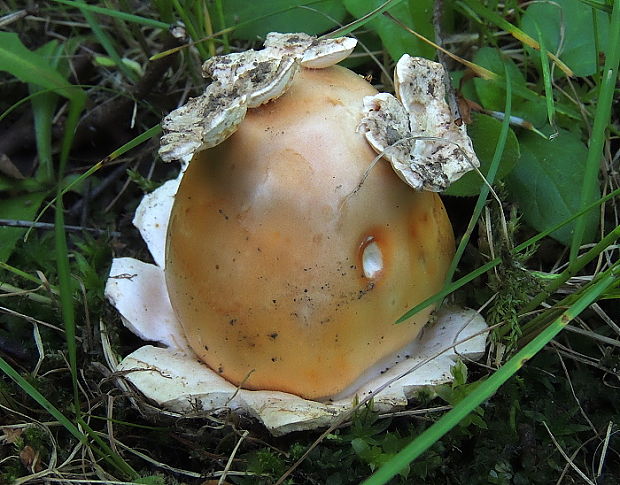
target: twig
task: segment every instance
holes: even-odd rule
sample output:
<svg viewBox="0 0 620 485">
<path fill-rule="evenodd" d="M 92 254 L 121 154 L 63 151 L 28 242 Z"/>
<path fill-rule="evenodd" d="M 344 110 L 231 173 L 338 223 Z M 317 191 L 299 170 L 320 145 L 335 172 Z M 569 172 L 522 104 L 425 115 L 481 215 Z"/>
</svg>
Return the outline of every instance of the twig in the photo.
<svg viewBox="0 0 620 485">
<path fill-rule="evenodd" d="M 608 316 L 598 303 L 594 303 L 591 307 L 599 317 L 619 335 L 620 335 L 620 327 L 613 320 L 613 319 Z"/>
<path fill-rule="evenodd" d="M 571 459 L 565 452 L 557 441 L 544 420 L 542 423 L 546 429 L 552 441 L 560 453 L 571 467 L 575 470 L 584 481 L 590 485 L 597 485 L 589 479 L 574 463 Z"/>
<path fill-rule="evenodd" d="M 248 435 L 250 431 L 244 430 L 244 431 L 233 449 L 224 469 L 218 481 L 218 485 L 222 485 L 229 471 L 235 456 L 237 452 L 239 447 L 243 441 Z"/>
<path fill-rule="evenodd" d="M 611 346 L 620 347 L 620 341 L 607 337 L 600 335 L 595 332 L 584 330 L 574 326 L 570 325 L 566 325 L 566 330 L 582 335 L 583 335 L 598 341 Z"/>
<path fill-rule="evenodd" d="M 582 449 L 586 448 L 590 443 L 596 439 L 596 437 L 591 437 L 584 442 L 580 444 L 578 448 L 573 452 L 570 458 L 571 461 L 575 459 Z M 561 485 L 567 472 L 570 467 L 570 462 L 565 464 L 565 465 L 555 485 Z"/>
<path fill-rule="evenodd" d="M 65 330 L 61 328 L 54 325 L 34 318 L 2 306 L 0 306 L 0 312 L 2 312 L 16 317 L 21 318 L 31 323 L 36 324 L 40 324 L 47 327 L 58 331 L 64 334 Z M 78 337 L 76 337 L 77 340 L 82 340 Z"/>
<path fill-rule="evenodd" d="M 440 406 L 436 406 L 431 408 L 408 410 L 391 412 L 380 414 L 378 415 L 378 419 L 383 419 L 388 418 L 408 416 L 418 416 L 447 411 L 451 410 L 454 407 L 450 405 L 444 405 Z"/>
<path fill-rule="evenodd" d="M 51 223 L 35 222 L 24 220 L 0 219 L 0 226 L 9 227 L 31 228 L 38 229 L 53 230 L 56 226 Z M 100 229 L 83 227 L 81 226 L 65 225 L 65 230 L 71 231 L 88 232 L 99 234 L 109 234 L 115 237 L 120 237 L 120 232 L 104 230 Z"/>
<path fill-rule="evenodd" d="M 603 466 L 605 457 L 606 457 L 612 429 L 613 425 L 613 421 L 610 421 L 608 425 L 606 434 L 602 449 L 597 471 L 595 478 L 599 478 L 602 474 Z"/>
<path fill-rule="evenodd" d="M 572 394 L 579 408 L 582 415 L 587 422 L 590 427 L 593 431 L 595 436 L 598 437 L 599 435 L 598 431 L 594 425 L 585 412 L 574 389 L 568 370 L 561 355 L 556 348 L 556 352 L 559 359 Z"/>
<path fill-rule="evenodd" d="M 117 445 L 129 452 L 135 455 L 149 463 L 157 467 L 174 473 L 183 475 L 188 476 L 194 478 L 201 478 L 204 476 L 202 474 L 196 472 L 173 467 L 164 463 L 156 461 L 156 460 L 146 455 L 131 447 L 124 444 L 116 438 L 111 438 L 116 441 Z"/>
</svg>

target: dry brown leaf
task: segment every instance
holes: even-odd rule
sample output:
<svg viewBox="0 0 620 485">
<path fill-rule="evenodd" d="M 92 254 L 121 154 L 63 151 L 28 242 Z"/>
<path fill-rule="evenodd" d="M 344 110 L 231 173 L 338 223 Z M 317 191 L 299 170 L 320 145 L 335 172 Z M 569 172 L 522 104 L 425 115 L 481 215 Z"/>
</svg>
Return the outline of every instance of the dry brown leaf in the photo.
<svg viewBox="0 0 620 485">
<path fill-rule="evenodd" d="M 30 446 L 27 445 L 20 451 L 19 456 L 23 466 L 27 469 L 33 473 L 37 473 L 41 471 L 43 467 L 40 462 L 40 453 Z"/>
<path fill-rule="evenodd" d="M 16 442 L 23 434 L 25 428 L 3 428 L 3 435 L 0 441 L 4 442 L 8 444 L 12 444 Z"/>
<path fill-rule="evenodd" d="M 0 174 L 6 175 L 8 177 L 14 179 L 21 180 L 25 178 L 19 169 L 11 160 L 6 154 L 2 153 L 0 156 Z"/>
</svg>

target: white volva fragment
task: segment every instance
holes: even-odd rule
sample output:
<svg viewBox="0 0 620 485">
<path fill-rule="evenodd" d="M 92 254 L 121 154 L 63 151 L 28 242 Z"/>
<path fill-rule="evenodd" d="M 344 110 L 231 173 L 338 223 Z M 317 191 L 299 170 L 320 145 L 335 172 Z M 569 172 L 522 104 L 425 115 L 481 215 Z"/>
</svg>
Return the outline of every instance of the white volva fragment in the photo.
<svg viewBox="0 0 620 485">
<path fill-rule="evenodd" d="M 299 68 L 299 62 L 294 56 L 279 58 L 277 64 L 271 63 L 274 68 L 267 81 L 262 84 L 258 83 L 250 88 L 247 96 L 248 108 L 254 108 L 280 96 L 286 92 Z"/>
<path fill-rule="evenodd" d="M 438 163 L 448 183 L 437 180 L 438 190 L 442 190 L 469 171 L 480 165 L 464 124 L 458 125 L 454 122 L 448 105 L 445 100 L 445 86 L 444 82 L 445 72 L 441 64 L 422 58 L 404 55 L 397 64 L 395 72 L 395 85 L 397 95 L 409 113 L 412 133 L 416 136 L 437 138 L 437 140 L 420 140 L 416 142 L 412 154 L 412 165 L 428 166 L 427 173 L 432 176 L 435 172 L 432 165 Z"/>
<path fill-rule="evenodd" d="M 364 100 L 365 114 L 360 126 L 371 146 L 388 160 L 401 179 L 417 190 L 442 191 L 465 173 L 480 165 L 464 125 L 458 126 L 452 118 L 449 107 L 445 101 L 444 70 L 440 64 L 424 59 L 404 55 L 397 64 L 395 72 L 395 87 L 398 100 L 382 93 Z M 404 117 L 409 120 L 405 124 Z"/>
<path fill-rule="evenodd" d="M 301 60 L 302 67 L 315 69 L 328 67 L 335 64 L 348 57 L 355 47 L 357 43 L 356 39 L 345 37 L 330 39 L 321 39 L 301 33 L 290 34 L 274 33 L 269 33 L 266 38 L 264 45 L 266 51 L 278 56 L 287 55 L 293 55 Z"/>
<path fill-rule="evenodd" d="M 356 43 L 355 39 L 343 38 L 320 40 L 306 34 L 291 34 L 269 33 L 265 42 L 265 48 L 259 51 L 249 50 L 245 52 L 213 57 L 205 62 L 202 69 L 203 76 L 212 80 L 203 95 L 190 99 L 187 104 L 171 112 L 162 123 L 164 134 L 161 139 L 160 157 L 165 161 L 187 158 L 202 150 L 216 146 L 233 134 L 245 116 L 247 109 L 257 107 L 284 94 L 292 82 L 300 67 L 323 68 L 335 64 L 349 55 Z"/>
<path fill-rule="evenodd" d="M 343 38 L 332 39 L 321 41 L 311 47 L 305 52 L 301 61 L 302 67 L 315 69 L 328 67 L 338 63 L 350 55 L 357 44 L 357 40 L 352 38 L 343 37 Z"/>
<path fill-rule="evenodd" d="M 164 278 L 164 272 L 160 267 L 131 258 L 115 258 L 112 263 L 110 274 L 105 286 L 105 296 L 117 309 L 122 316 L 123 322 L 128 329 L 144 340 L 159 342 L 175 350 L 192 352 L 188 344 L 181 326 L 171 306 Z"/>
<path fill-rule="evenodd" d="M 286 33 L 272 32 L 267 34 L 264 44 L 265 51 L 277 52 L 281 55 L 303 55 L 304 52 L 314 44 L 318 42 L 317 38 L 304 33 Z"/>
<path fill-rule="evenodd" d="M 159 154 L 164 161 L 181 160 L 191 156 L 196 152 L 215 146 L 233 134 L 239 124 L 245 116 L 247 107 L 245 98 L 230 98 L 224 93 L 219 93 L 214 89 L 208 90 L 203 95 L 189 100 L 187 104 L 170 113 L 162 122 L 162 127 L 166 133 L 162 136 Z"/>
<path fill-rule="evenodd" d="M 387 93 L 381 93 L 373 96 L 364 97 L 364 117 L 360 124 L 360 128 L 364 133 L 367 140 L 373 149 L 389 162 L 394 170 L 401 179 L 416 190 L 423 190 L 425 181 L 410 171 L 410 156 L 414 142 L 409 125 L 409 118 L 408 114 L 398 99 Z"/>
<path fill-rule="evenodd" d="M 364 249 L 362 255 L 362 263 L 364 276 L 369 279 L 375 278 L 383 269 L 383 258 L 381 250 L 378 244 L 374 241 L 371 241 Z"/>
<path fill-rule="evenodd" d="M 165 249 L 167 228 L 175 196 L 181 179 L 181 175 L 176 179 L 168 181 L 150 193 L 144 196 L 138 207 L 134 216 L 133 222 L 134 226 L 138 229 L 150 252 L 156 264 L 163 269 L 165 266 Z"/>
</svg>

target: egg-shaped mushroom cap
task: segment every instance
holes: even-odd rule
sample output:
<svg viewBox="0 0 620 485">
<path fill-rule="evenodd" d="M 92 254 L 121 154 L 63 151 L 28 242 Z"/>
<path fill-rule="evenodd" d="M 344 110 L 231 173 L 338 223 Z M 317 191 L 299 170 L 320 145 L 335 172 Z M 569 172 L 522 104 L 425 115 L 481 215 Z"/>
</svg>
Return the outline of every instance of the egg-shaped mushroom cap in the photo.
<svg viewBox="0 0 620 485">
<path fill-rule="evenodd" d="M 339 66 L 318 70 L 302 69 L 286 95 L 250 111 L 236 133 L 220 145 L 195 155 L 179 187 L 169 226 L 166 261 L 166 278 L 172 304 L 196 353 L 209 366 L 230 381 L 245 388 L 284 391 L 315 400 L 336 394 L 363 377 L 365 369 L 412 341 L 428 321 L 431 307 L 404 324 L 393 324 L 406 310 L 440 290 L 454 250 L 453 233 L 443 205 L 436 193 L 413 191 L 382 160 L 363 178 L 376 155 L 357 128 L 362 115 L 363 97 L 377 93 L 363 78 Z"/>
</svg>

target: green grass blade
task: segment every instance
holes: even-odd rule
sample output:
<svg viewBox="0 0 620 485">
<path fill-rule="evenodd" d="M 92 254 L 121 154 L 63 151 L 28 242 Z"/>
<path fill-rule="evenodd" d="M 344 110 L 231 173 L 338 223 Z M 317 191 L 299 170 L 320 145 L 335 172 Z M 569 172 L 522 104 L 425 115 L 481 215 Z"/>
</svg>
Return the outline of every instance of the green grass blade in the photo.
<svg viewBox="0 0 620 485">
<path fill-rule="evenodd" d="M 610 36 L 607 44 L 608 48 L 604 68 L 595 114 L 586 164 L 586 169 L 581 194 L 582 208 L 590 200 L 596 189 L 600 167 L 600 160 L 603 153 L 603 148 L 606 139 L 605 134 L 610 122 L 611 108 L 613 101 L 615 87 L 618 77 L 618 68 L 620 61 L 620 15 L 620 0 L 614 0 L 613 8 L 610 25 L 616 27 L 610 29 Z M 570 260 L 572 264 L 576 259 L 583 240 L 586 227 L 586 218 L 582 217 L 577 220 L 570 249 Z"/>
<path fill-rule="evenodd" d="M 45 95 L 47 93 L 53 93 L 62 94 L 58 88 L 53 88 L 49 89 L 43 89 L 24 97 L 17 101 L 3 112 L 0 115 L 0 122 L 22 105 L 31 100 L 39 96 Z M 126 96 L 126 97 L 130 98 L 130 94 L 119 92 L 118 89 L 108 88 L 100 86 L 88 84 L 76 84 L 74 85 L 69 85 L 71 89 L 75 88 L 79 88 L 74 97 L 81 99 L 86 97 L 82 88 L 89 89 L 95 88 L 99 91 L 112 93 L 116 95 Z M 66 89 L 62 89 L 62 91 L 66 91 Z"/>
<path fill-rule="evenodd" d="M 26 83 L 34 84 L 54 91 L 67 98 L 72 99 L 78 96 L 84 96 L 84 93 L 78 88 L 72 85 L 55 69 L 48 63 L 46 59 L 38 54 L 27 49 L 15 33 L 0 32 L 0 70 L 8 72 L 22 81 Z"/>
<path fill-rule="evenodd" d="M 197 42 L 203 38 L 209 38 L 209 42 L 212 36 L 200 35 L 196 29 L 193 21 L 192 20 L 194 17 L 189 13 L 185 9 L 179 2 L 178 0 L 172 0 L 175 9 L 181 18 L 190 37 L 194 42 L 203 60 L 208 58 L 209 54 L 203 42 Z"/>
<path fill-rule="evenodd" d="M 53 116 L 58 100 L 58 95 L 52 91 L 44 90 L 48 92 L 42 93 L 38 96 L 33 96 L 31 100 L 35 127 L 35 137 L 39 162 L 39 166 L 36 174 L 36 179 L 43 184 L 48 184 L 52 182 L 54 177 L 54 170 L 52 158 L 52 124 Z M 37 50 L 38 54 L 49 60 L 52 67 L 57 68 L 58 60 L 62 50 L 62 45 L 58 45 L 58 41 L 52 41 Z M 44 89 L 31 83 L 29 90 L 31 94 L 37 94 Z"/>
<path fill-rule="evenodd" d="M 143 143 L 158 135 L 162 130 L 159 124 L 150 128 L 115 150 L 107 157 L 101 162 L 104 163 L 114 160 L 124 154 L 130 150 Z"/>
<path fill-rule="evenodd" d="M 10 272 L 20 277 L 38 285 L 41 285 L 42 281 L 38 278 L 31 275 L 25 272 L 20 269 L 10 265 L 5 262 L 0 261 L 0 268 Z M 52 285 L 50 285 L 50 289 L 53 294 L 57 292 L 56 288 Z"/>
<path fill-rule="evenodd" d="M 100 25 L 93 13 L 88 9 L 82 8 L 87 4 L 82 0 L 76 0 L 77 6 L 79 8 L 94 34 L 97 39 L 108 55 L 114 62 L 118 69 L 122 72 L 125 77 L 133 82 L 137 81 L 138 77 L 136 73 L 127 67 L 123 62 L 114 45 L 114 43 L 105 31 Z"/>
<path fill-rule="evenodd" d="M 69 154 L 79 122 L 81 114 L 85 106 L 86 98 L 76 98 L 70 102 L 67 118 L 65 124 L 61 146 L 60 154 L 59 173 L 58 180 L 60 181 L 64 172 L 69 155 Z"/>
<path fill-rule="evenodd" d="M 60 294 L 60 304 L 64 324 L 69 362 L 70 366 L 73 388 L 75 411 L 78 414 L 81 407 L 79 401 L 77 375 L 77 352 L 75 336 L 75 310 L 73 305 L 72 286 L 69 266 L 68 251 L 64 226 L 64 208 L 60 191 L 61 187 L 59 183 L 56 201 L 55 216 L 55 248 Z"/>
<path fill-rule="evenodd" d="M 105 460 L 124 474 L 132 478 L 140 476 L 119 456 L 110 449 L 86 424 L 81 417 L 81 404 L 79 398 L 79 393 L 77 367 L 77 357 L 75 311 L 69 261 L 69 255 L 64 222 L 64 213 L 63 196 L 66 191 L 60 182 L 65 171 L 75 131 L 78 124 L 80 115 L 84 107 L 84 98 L 70 101 L 68 114 L 61 146 L 58 174 L 58 181 L 55 212 L 55 226 L 54 231 L 56 263 L 58 275 L 59 299 L 64 326 L 69 364 L 72 378 L 74 407 L 77 422 L 81 424 L 104 451 L 90 445 L 91 448 Z"/>
<path fill-rule="evenodd" d="M 401 323 L 407 320 L 420 311 L 425 308 L 444 299 L 448 295 L 462 287 L 482 274 L 500 264 L 502 260 L 499 257 L 492 260 L 444 288 L 439 292 L 423 301 L 409 310 L 398 319 L 395 323 Z M 615 198 L 620 196 L 620 188 L 603 197 L 589 205 L 581 211 L 548 229 L 532 237 L 515 247 L 510 254 L 516 254 L 526 249 L 535 244 L 542 239 L 575 220 L 582 215 L 607 202 Z"/>
<path fill-rule="evenodd" d="M 211 14 L 206 4 L 200 4 L 196 3 L 197 8 L 202 6 L 202 13 L 201 17 L 203 20 L 201 24 L 201 28 L 207 36 L 212 36 L 214 32 L 213 23 L 212 19 Z M 207 43 L 208 53 L 209 51 L 209 57 L 214 57 L 216 54 L 216 46 L 215 39 L 211 38 Z"/>
<path fill-rule="evenodd" d="M 157 11 L 158 15 L 163 21 L 168 23 L 169 29 L 174 21 L 173 10 L 173 6 L 169 0 L 152 0 L 152 3 Z M 55 0 L 58 1 L 72 1 L 70 0 Z"/>
<path fill-rule="evenodd" d="M 108 16 L 122 20 L 154 28 L 166 30 L 172 26 L 168 23 L 146 18 L 120 11 L 98 6 L 85 4 L 83 2 L 72 0 L 53 0 L 54 2 L 77 8 L 83 11 L 87 11 Z"/>
<path fill-rule="evenodd" d="M 113 452 L 97 433 L 84 421 L 82 417 L 78 417 L 78 422 L 81 427 L 85 429 L 89 437 L 99 445 L 102 449 L 107 451 L 107 461 L 123 472 L 127 476 L 135 480 L 140 476 L 134 469 L 117 454 Z"/>
<path fill-rule="evenodd" d="M 597 9 L 604 12 L 608 13 L 608 14 L 612 12 L 612 8 L 611 3 L 606 3 L 605 1 L 601 2 L 594 0 L 580 0 L 581 2 L 582 3 L 591 6 L 593 9 Z"/>
<path fill-rule="evenodd" d="M 496 258 L 457 280 L 444 286 L 439 292 L 423 301 L 406 312 L 396 320 L 395 324 L 399 324 L 406 321 L 428 306 L 434 304 L 438 304 L 449 295 L 473 280 L 501 263 L 501 258 Z"/>
<path fill-rule="evenodd" d="M 223 4 L 223 0 L 215 0 L 215 6 L 216 10 L 219 24 L 221 30 L 225 29 L 225 20 Z M 230 52 L 230 47 L 228 34 L 224 33 L 222 36 L 222 40 L 224 48 L 224 52 L 226 53 Z"/>
<path fill-rule="evenodd" d="M 23 294 L 23 297 L 36 302 L 44 305 L 51 306 L 53 302 L 51 298 L 46 297 L 33 292 L 29 290 L 25 290 L 22 288 L 14 286 L 6 282 L 0 281 L 0 292 L 4 293 Z"/>
<path fill-rule="evenodd" d="M 510 74 L 506 66 L 504 70 L 505 76 L 505 82 L 506 98 L 504 111 L 505 115 L 501 127 L 494 155 L 486 177 L 487 183 L 482 185 L 474 210 L 464 234 L 459 244 L 452 261 L 445 279 L 445 284 L 451 283 L 461 258 L 469 241 L 469 239 L 475 228 L 486 203 L 490 188 L 495 179 L 504 150 L 509 131 L 512 101 L 512 94 Z"/>
<path fill-rule="evenodd" d="M 55 213 L 55 226 L 54 230 L 55 240 L 55 250 L 59 284 L 58 283 L 60 304 L 65 331 L 68 355 L 73 386 L 75 411 L 79 416 L 80 406 L 78 392 L 77 369 L 77 352 L 75 336 L 75 310 L 73 306 L 72 286 L 69 266 L 68 251 L 64 226 L 64 210 L 61 193 L 62 186 L 61 181 L 66 169 L 69 154 L 80 117 L 85 105 L 85 94 L 80 90 L 81 95 L 76 95 L 70 100 L 68 112 L 61 144 L 57 177 L 57 203 Z"/>
<path fill-rule="evenodd" d="M 82 442 L 86 442 L 86 436 L 65 416 L 50 402 L 31 384 L 25 379 L 7 362 L 0 356 L 0 369 L 9 377 L 25 392 L 31 397 L 44 409 L 59 422 L 77 439 Z"/>
<path fill-rule="evenodd" d="M 35 139 L 39 164 L 35 176 L 36 180 L 45 185 L 53 181 L 54 175 L 54 171 L 52 157 L 52 124 L 53 116 L 57 103 L 57 96 L 50 92 L 46 94 L 33 97 L 32 102 L 35 131 Z M 30 92 L 34 95 L 40 88 L 32 86 Z"/>
<path fill-rule="evenodd" d="M 73 295 L 69 265 L 68 250 L 64 225 L 64 209 L 62 197 L 62 185 L 60 181 L 64 174 L 74 135 L 84 103 L 71 101 L 61 146 L 55 213 L 55 250 L 59 284 L 59 298 L 65 331 L 68 355 L 73 385 L 75 412 L 79 415 L 80 406 L 78 394 L 77 369 L 77 352 L 75 336 L 75 310 L 73 304 Z"/>
<path fill-rule="evenodd" d="M 42 96 L 48 93 L 55 93 L 58 91 L 55 87 L 50 89 L 41 89 L 34 92 L 24 97 L 17 101 L 0 114 L 0 121 L 1 121 L 14 111 L 27 102 L 37 97 Z"/>
<path fill-rule="evenodd" d="M 384 484 L 406 467 L 455 426 L 472 411 L 495 393 L 499 387 L 523 367 L 526 362 L 533 357 L 571 321 L 598 299 L 604 293 L 620 283 L 618 276 L 612 271 L 619 269 L 615 267 L 603 273 L 599 279 L 583 292 L 580 298 L 529 343 L 489 377 L 481 383 L 451 410 L 447 413 L 391 459 L 367 480 L 362 483 L 366 485 L 380 485 Z"/>
<path fill-rule="evenodd" d="M 512 86 L 514 93 L 524 99 L 535 102 L 541 102 L 545 99 L 544 96 L 537 93 L 522 85 L 516 84 Z M 582 120 L 581 115 L 577 109 L 569 105 L 557 103 L 555 106 L 555 111 L 576 120 Z M 497 80 L 491 79 L 490 82 L 503 82 L 503 80 L 500 76 Z"/>
<path fill-rule="evenodd" d="M 601 53 L 600 36 L 598 20 L 598 16 L 594 7 L 592 7 L 592 18 L 594 39 L 595 55 L 595 64 L 593 65 L 599 66 Z M 597 85 L 601 84 L 600 70 L 596 69 L 595 78 Z M 611 13 L 611 10 L 608 12 Z"/>
<path fill-rule="evenodd" d="M 548 121 L 553 128 L 554 125 L 555 111 L 553 95 L 551 75 L 547 56 L 547 52 L 542 34 L 537 23 L 536 28 L 539 40 L 540 50 L 539 48 L 540 55 L 540 59 L 542 70 L 547 113 Z"/>
<path fill-rule="evenodd" d="M 346 35 L 363 26 L 379 15 L 400 3 L 402 0 L 388 0 L 370 12 L 350 23 L 323 36 L 323 38 L 332 38 Z"/>
</svg>

